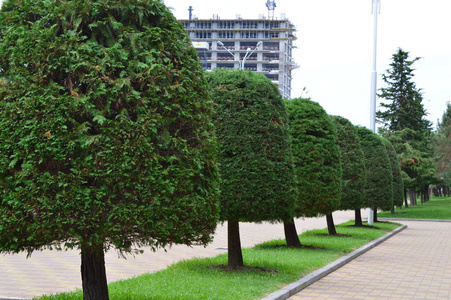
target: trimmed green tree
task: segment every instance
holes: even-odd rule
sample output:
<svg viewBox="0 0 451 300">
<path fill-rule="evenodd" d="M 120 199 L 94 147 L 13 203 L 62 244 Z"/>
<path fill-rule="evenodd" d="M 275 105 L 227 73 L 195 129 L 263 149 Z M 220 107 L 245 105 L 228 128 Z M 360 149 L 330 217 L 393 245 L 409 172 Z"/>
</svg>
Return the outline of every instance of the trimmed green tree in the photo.
<svg viewBox="0 0 451 300">
<path fill-rule="evenodd" d="M 366 206 L 373 209 L 374 217 L 374 221 L 377 222 L 377 209 L 390 210 L 393 204 L 393 177 L 389 157 L 381 137 L 376 134 L 369 129 L 360 126 L 356 126 L 356 130 L 359 137 L 362 148 L 365 158 L 365 165 L 367 173 L 367 179 L 365 188 Z"/>
<path fill-rule="evenodd" d="M 217 138 L 220 148 L 218 159 L 220 164 L 221 184 L 221 200 L 220 219 L 228 222 L 228 266 L 233 267 L 239 267 L 244 265 L 239 234 L 239 222 L 281 221 L 292 218 L 294 206 L 296 199 L 296 189 L 286 109 L 280 94 L 276 86 L 262 74 L 239 70 L 215 69 L 208 77 L 215 108 L 214 120 Z"/>
<path fill-rule="evenodd" d="M 365 207 L 365 196 L 366 172 L 364 155 L 355 127 L 348 119 L 338 116 L 332 116 L 337 130 L 337 142 L 341 151 L 342 173 L 342 191 L 339 210 L 355 210 L 355 226 L 362 226 L 361 208 Z"/>
<path fill-rule="evenodd" d="M 392 214 L 396 213 L 395 212 L 394 207 L 402 207 L 404 198 L 404 189 L 403 178 L 402 174 L 399 160 L 396 151 L 390 141 L 384 138 L 382 138 L 389 157 L 393 178 L 393 204 L 391 210 Z"/>
<path fill-rule="evenodd" d="M 81 250 L 81 271 L 84 299 L 109 299 L 103 253 L 112 247 L 124 253 L 137 251 L 136 247 L 147 245 L 154 249 L 173 244 L 209 243 L 214 232 L 218 215 L 219 180 L 215 156 L 217 151 L 211 122 L 212 106 L 206 82 L 195 51 L 183 27 L 161 1 L 145 0 L 83 0 L 77 1 L 13 0 L 4 2 L 0 17 L 0 252 L 11 252 L 74 248 Z"/>
<path fill-rule="evenodd" d="M 336 234 L 331 213 L 339 208 L 342 185 L 341 178 L 342 172 L 340 158 L 340 150 L 337 144 L 337 137 L 335 127 L 331 118 L 319 104 L 308 99 L 299 98 L 285 101 L 288 111 L 292 141 L 292 145 L 299 196 L 295 211 L 295 217 L 314 217 L 320 214 L 327 216 L 328 229 L 330 234 Z M 285 222 L 286 237 L 288 246 L 300 246 L 294 222 Z"/>
</svg>

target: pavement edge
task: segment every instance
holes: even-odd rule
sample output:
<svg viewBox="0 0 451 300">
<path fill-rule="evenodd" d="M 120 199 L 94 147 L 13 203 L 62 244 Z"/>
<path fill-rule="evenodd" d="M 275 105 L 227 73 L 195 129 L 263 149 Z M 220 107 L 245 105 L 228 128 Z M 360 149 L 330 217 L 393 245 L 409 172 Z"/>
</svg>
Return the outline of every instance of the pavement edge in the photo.
<svg viewBox="0 0 451 300">
<path fill-rule="evenodd" d="M 299 280 L 290 284 L 276 292 L 272 293 L 261 300 L 283 300 L 288 298 L 334 271 L 366 252 L 380 244 L 396 234 L 407 228 L 407 225 L 403 225 L 399 227 L 380 238 L 375 240 L 348 254 L 329 264 L 324 267 L 309 274 L 305 276 Z"/>
</svg>

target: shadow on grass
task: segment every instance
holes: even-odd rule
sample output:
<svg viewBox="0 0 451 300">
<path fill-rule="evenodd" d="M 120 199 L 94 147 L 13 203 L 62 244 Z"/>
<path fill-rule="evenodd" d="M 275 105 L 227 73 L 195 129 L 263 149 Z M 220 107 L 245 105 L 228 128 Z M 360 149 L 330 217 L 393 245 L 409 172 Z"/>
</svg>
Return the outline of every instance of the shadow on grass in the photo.
<svg viewBox="0 0 451 300">
<path fill-rule="evenodd" d="M 346 234 L 331 234 L 333 235 L 329 234 L 325 233 L 326 234 L 316 234 L 316 236 L 323 236 L 338 237 L 352 237 L 352 235 Z"/>
<path fill-rule="evenodd" d="M 258 271 L 266 273 L 270 273 L 274 274 L 279 272 L 276 270 L 267 269 L 262 267 L 244 266 L 238 266 L 218 265 L 213 265 L 211 266 L 207 266 L 207 268 L 212 269 L 217 269 L 223 271 L 233 272 L 252 271 Z"/>
<path fill-rule="evenodd" d="M 280 249 L 278 248 L 285 249 L 300 249 L 319 250 L 327 250 L 326 248 L 313 246 L 311 245 L 292 246 L 288 246 L 285 244 L 268 244 L 262 243 L 264 244 L 257 245 L 254 247 L 261 249 Z"/>
</svg>

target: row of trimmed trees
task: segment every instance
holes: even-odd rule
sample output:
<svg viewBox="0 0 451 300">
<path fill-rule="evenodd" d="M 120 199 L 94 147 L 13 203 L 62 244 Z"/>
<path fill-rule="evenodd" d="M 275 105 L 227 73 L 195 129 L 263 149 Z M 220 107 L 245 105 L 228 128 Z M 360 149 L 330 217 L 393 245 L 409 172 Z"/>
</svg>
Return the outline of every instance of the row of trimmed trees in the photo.
<svg viewBox="0 0 451 300">
<path fill-rule="evenodd" d="M 283 100 L 277 88 L 264 75 L 242 70 L 215 70 L 207 75 L 215 108 L 213 120 L 220 149 L 218 157 L 221 180 L 220 220 L 228 221 L 228 266 L 239 267 L 243 265 L 239 233 L 239 222 L 259 222 L 264 221 L 283 222 L 287 246 L 301 247 L 293 218 L 326 215 L 329 234 L 337 234 L 331 213 L 340 209 L 356 210 L 356 225 L 362 225 L 360 209 L 364 207 L 372 207 L 376 215 L 377 209 L 392 210 L 394 206 L 402 206 L 403 185 L 400 167 L 394 148 L 388 140 L 382 138 L 368 129 L 354 125 L 345 118 L 329 116 L 319 104 L 308 99 Z"/>
<path fill-rule="evenodd" d="M 338 209 L 354 209 L 359 212 L 361 207 L 389 209 L 393 206 L 395 163 L 389 161 L 389 155 L 383 141 L 369 130 L 354 126 L 344 119 L 332 120 L 318 104 L 306 99 L 297 99 L 284 103 L 276 86 L 262 75 L 241 71 L 216 71 L 207 80 L 185 30 L 160 0 L 82 0 L 78 1 L 8 0 L 3 3 L 0 13 L 0 252 L 6 253 L 47 249 L 79 249 L 81 254 L 81 273 L 84 299 L 108 300 L 104 252 L 111 248 L 124 252 L 132 252 L 143 245 L 161 249 L 171 244 L 206 244 L 211 240 L 218 220 L 227 220 L 229 228 L 229 264 L 239 265 L 243 263 L 239 238 L 239 221 L 284 221 L 288 245 L 298 244 L 293 218 L 303 216 L 328 215 L 329 224 L 333 224 L 332 212 Z"/>
</svg>

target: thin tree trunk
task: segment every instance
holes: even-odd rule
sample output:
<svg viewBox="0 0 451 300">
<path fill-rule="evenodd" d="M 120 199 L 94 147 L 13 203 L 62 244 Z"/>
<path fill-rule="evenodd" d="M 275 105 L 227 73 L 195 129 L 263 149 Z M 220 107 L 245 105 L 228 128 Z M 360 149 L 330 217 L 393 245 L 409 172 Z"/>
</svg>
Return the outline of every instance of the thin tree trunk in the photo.
<svg viewBox="0 0 451 300">
<path fill-rule="evenodd" d="M 411 188 L 409 191 L 410 201 L 411 206 L 416 206 L 417 202 L 416 197 L 416 193 L 415 188 Z"/>
<path fill-rule="evenodd" d="M 355 226 L 363 227 L 361 226 L 363 226 L 361 213 L 361 209 L 356 209 L 355 212 Z"/>
<path fill-rule="evenodd" d="M 426 197 L 425 193 L 425 190 L 423 185 L 420 190 L 420 200 L 421 204 L 423 204 L 426 202 L 425 195 Z"/>
<path fill-rule="evenodd" d="M 299 239 L 294 221 L 294 219 L 292 219 L 292 220 L 284 222 L 284 230 L 287 247 L 302 247 L 302 245 Z"/>
<path fill-rule="evenodd" d="M 396 206 L 392 205 L 391 210 L 391 214 L 395 214 L 395 207 Z"/>
<path fill-rule="evenodd" d="M 377 208 L 373 208 L 373 220 L 374 222 L 378 222 L 377 215 Z"/>
<path fill-rule="evenodd" d="M 84 300 L 109 300 L 107 281 L 105 265 L 104 252 L 103 245 L 100 245 L 81 249 L 81 271 L 83 295 Z"/>
<path fill-rule="evenodd" d="M 239 267 L 244 266 L 242 252 L 240 239 L 239 222 L 234 220 L 228 220 L 228 266 L 233 267 Z"/>
<path fill-rule="evenodd" d="M 326 214 L 326 218 L 328 230 L 329 235 L 337 235 L 337 232 L 335 227 L 332 213 L 328 214 Z"/>
</svg>

